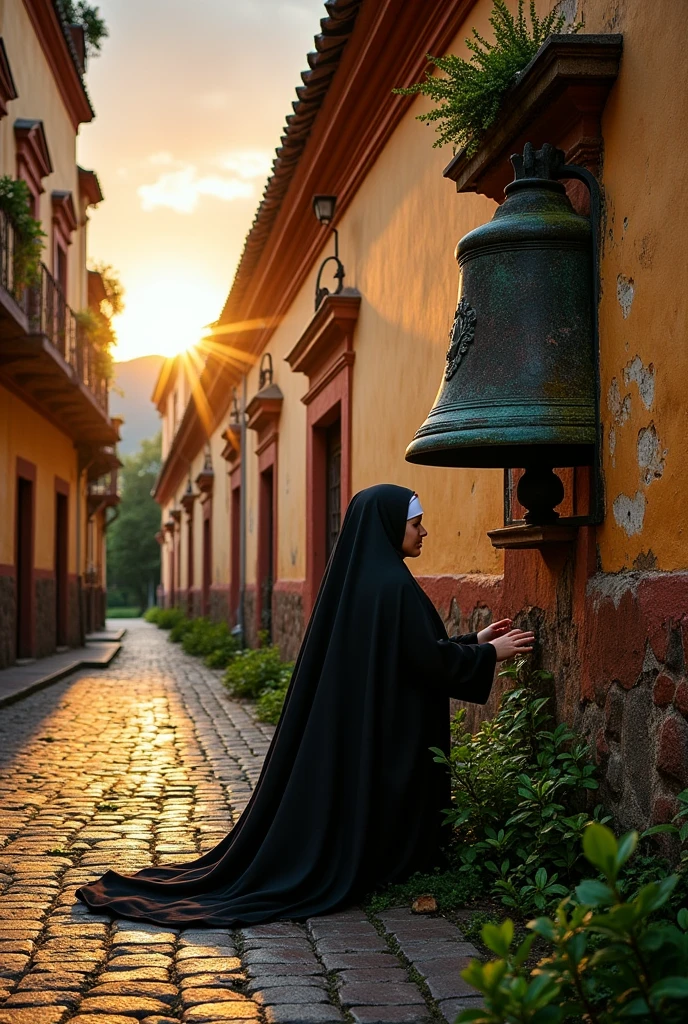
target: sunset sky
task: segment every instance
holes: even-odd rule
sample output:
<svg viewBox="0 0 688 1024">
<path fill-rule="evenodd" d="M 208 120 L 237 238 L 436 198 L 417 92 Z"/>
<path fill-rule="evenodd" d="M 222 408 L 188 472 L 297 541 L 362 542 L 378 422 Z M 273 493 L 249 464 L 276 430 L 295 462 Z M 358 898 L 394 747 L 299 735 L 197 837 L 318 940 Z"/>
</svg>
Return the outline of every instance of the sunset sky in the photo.
<svg viewBox="0 0 688 1024">
<path fill-rule="evenodd" d="M 117 359 L 126 360 L 148 354 L 173 355 L 199 340 L 205 326 L 219 315 L 291 104 L 322 16 L 326 13 L 321 0 L 110 0 L 98 3 L 110 31 L 99 56 L 90 60 L 85 80 L 97 115 L 93 124 L 82 126 L 78 148 L 79 164 L 97 171 L 106 201 L 90 213 L 89 252 L 92 259 L 114 265 L 125 287 L 125 310 L 115 323 L 118 336 Z"/>
</svg>

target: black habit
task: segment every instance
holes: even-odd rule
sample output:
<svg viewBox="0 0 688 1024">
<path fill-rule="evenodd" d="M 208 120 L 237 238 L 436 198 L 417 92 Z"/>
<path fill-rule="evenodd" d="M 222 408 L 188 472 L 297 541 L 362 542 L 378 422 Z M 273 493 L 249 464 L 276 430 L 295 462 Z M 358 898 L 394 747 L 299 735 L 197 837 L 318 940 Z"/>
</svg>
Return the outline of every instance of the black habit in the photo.
<svg viewBox="0 0 688 1024">
<path fill-rule="evenodd" d="M 412 491 L 393 485 L 379 485 L 360 492 L 352 499 L 325 575 L 298 657 L 282 715 L 252 798 L 231 832 L 210 852 L 190 863 L 144 869 L 129 877 L 109 870 L 101 879 L 79 889 L 76 896 L 91 908 L 130 918 L 183 927 L 198 925 L 230 927 L 282 918 L 300 919 L 332 911 L 354 901 L 378 884 L 401 880 L 415 870 L 431 866 L 439 848 L 441 811 L 450 802 L 446 770 L 433 762 L 430 746 L 448 748 L 448 697 L 484 704 L 490 693 L 497 654 L 492 644 L 478 645 L 476 634 L 449 640 L 441 618 L 404 563 L 401 550 Z"/>
</svg>

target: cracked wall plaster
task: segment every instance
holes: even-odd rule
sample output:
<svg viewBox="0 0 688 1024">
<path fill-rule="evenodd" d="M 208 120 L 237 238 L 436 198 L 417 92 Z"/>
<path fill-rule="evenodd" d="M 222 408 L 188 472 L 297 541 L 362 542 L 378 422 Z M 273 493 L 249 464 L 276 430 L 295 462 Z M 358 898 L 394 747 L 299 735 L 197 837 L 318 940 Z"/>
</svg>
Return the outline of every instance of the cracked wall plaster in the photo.
<svg viewBox="0 0 688 1024">
<path fill-rule="evenodd" d="M 609 409 L 617 425 L 622 426 L 628 419 L 631 412 L 631 398 L 630 394 L 626 394 L 622 399 L 620 391 L 618 379 L 614 377 L 611 382 L 608 392 L 607 400 Z"/>
<path fill-rule="evenodd" d="M 627 319 L 630 313 L 634 297 L 634 286 L 633 279 L 628 278 L 620 274 L 617 278 L 617 299 L 621 307 L 623 318 Z"/>
<path fill-rule="evenodd" d="M 623 494 L 618 495 L 613 504 L 613 512 L 616 523 L 623 529 L 629 537 L 642 532 L 646 505 L 645 495 L 638 490 L 633 498 Z"/>
<path fill-rule="evenodd" d="M 639 431 L 637 444 L 638 462 L 644 484 L 649 485 L 655 479 L 659 479 L 663 474 L 665 467 L 665 460 L 668 450 L 663 449 L 653 422 L 647 428 L 643 428 Z"/>
<path fill-rule="evenodd" d="M 637 385 L 641 399 L 648 410 L 651 408 L 654 398 L 655 384 L 655 369 L 653 363 L 649 363 L 647 367 L 642 363 L 642 361 L 637 354 L 624 368 L 623 373 L 624 383 L 628 387 L 632 381 Z"/>
</svg>

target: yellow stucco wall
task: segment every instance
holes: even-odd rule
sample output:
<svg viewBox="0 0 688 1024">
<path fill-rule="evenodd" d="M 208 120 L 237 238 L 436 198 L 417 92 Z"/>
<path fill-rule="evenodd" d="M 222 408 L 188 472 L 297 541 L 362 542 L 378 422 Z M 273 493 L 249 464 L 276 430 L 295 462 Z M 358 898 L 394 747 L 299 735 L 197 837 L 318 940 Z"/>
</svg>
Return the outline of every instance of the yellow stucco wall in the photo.
<svg viewBox="0 0 688 1024">
<path fill-rule="evenodd" d="M 685 341 L 688 301 L 681 279 L 688 257 L 685 223 L 686 164 L 681 141 L 688 136 L 688 63 L 685 58 L 685 7 L 665 2 L 659 4 L 615 3 L 611 29 L 624 35 L 624 51 L 619 77 L 606 106 L 603 119 L 604 153 L 603 182 L 606 207 L 600 315 L 601 345 L 601 388 L 607 516 L 597 535 L 603 570 L 613 571 L 634 566 L 668 570 L 688 568 L 688 547 L 685 534 L 686 466 L 688 459 L 688 418 L 685 385 L 688 375 L 688 348 Z M 610 31 L 608 5 L 587 0 L 583 7 L 587 31 Z"/>
<path fill-rule="evenodd" d="M 602 179 L 606 204 L 600 317 L 606 518 L 597 535 L 602 568 L 608 572 L 630 567 L 687 568 L 688 550 L 683 534 L 688 436 L 684 383 L 688 376 L 688 347 L 685 343 L 686 295 L 676 275 L 685 264 L 686 241 L 679 222 L 686 172 L 680 143 L 688 131 L 688 66 L 683 53 L 683 21 L 681 4 L 650 4 L 580 0 L 574 17 L 585 19 L 585 32 L 622 32 L 625 38 L 621 72 L 607 104 L 603 120 L 604 152 Z M 420 492 L 431 537 L 414 571 L 427 574 L 500 573 L 503 561 L 485 534 L 502 523 L 502 471 L 445 470 L 410 466 L 404 460 L 404 449 L 433 403 L 441 375 L 459 278 L 453 252 L 459 237 L 492 216 L 494 204 L 482 196 L 456 195 L 453 184 L 441 177 L 451 149 L 433 150 L 434 133 L 415 119 L 427 101 L 419 99 L 401 122 L 338 225 L 347 286 L 357 287 L 363 296 L 355 340 L 352 455 L 353 491 L 382 480 L 403 483 Z M 305 574 L 306 411 L 299 399 L 306 389 L 305 377 L 291 373 L 283 360 L 311 317 L 316 271 L 321 259 L 332 252 L 332 238 L 324 233 L 322 250 L 308 278 L 269 344 L 277 382 L 285 395 L 280 425 L 278 579 L 301 579 Z M 258 513 L 258 473 L 254 436 L 249 432 L 247 458 L 247 580 L 255 583 Z M 481 0 L 472 9 L 449 51 L 466 54 L 463 41 L 473 26 L 487 35 L 491 0 Z M 217 540 L 230 531 L 215 515 L 216 550 L 225 574 L 229 555 Z M 248 377 L 249 400 L 258 389 L 256 366 Z M 554 0 L 540 0 L 539 14 L 551 9 Z M 195 562 L 200 573 L 200 545 Z"/>
<path fill-rule="evenodd" d="M 53 190 L 71 190 L 76 214 L 79 220 L 80 206 L 76 157 L 76 134 L 55 82 L 53 74 L 34 31 L 22 0 L 5 0 L 0 6 L 0 34 L 3 40 L 19 97 L 8 104 L 8 116 L 0 120 L 0 173 L 16 177 L 16 152 L 13 126 L 16 118 L 37 119 L 43 122 L 54 172 L 43 179 L 44 191 L 40 198 L 40 218 L 45 232 L 43 261 L 53 273 L 53 250 L 51 194 Z M 87 307 L 85 260 L 85 226 L 81 226 L 74 232 L 68 254 L 68 302 L 76 311 Z"/>
<path fill-rule="evenodd" d="M 37 569 L 54 570 L 55 520 L 55 477 L 59 476 L 70 484 L 69 517 L 69 573 L 76 573 L 76 533 L 77 455 L 71 440 L 12 393 L 0 386 L 0 506 L 5 512 L 0 518 L 0 563 L 12 565 L 15 561 L 16 460 L 18 456 L 36 465 L 34 565 Z M 85 557 L 85 539 L 82 502 L 82 529 L 81 562 Z"/>
</svg>

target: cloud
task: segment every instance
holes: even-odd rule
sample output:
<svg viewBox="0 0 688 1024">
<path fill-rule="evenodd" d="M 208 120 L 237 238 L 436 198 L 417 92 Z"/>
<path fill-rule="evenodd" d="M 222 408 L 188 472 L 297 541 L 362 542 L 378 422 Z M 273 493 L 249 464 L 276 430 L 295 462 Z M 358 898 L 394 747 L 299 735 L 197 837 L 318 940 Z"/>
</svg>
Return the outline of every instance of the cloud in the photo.
<svg viewBox="0 0 688 1024">
<path fill-rule="evenodd" d="M 146 161 L 147 164 L 155 166 L 175 167 L 182 168 L 185 166 L 184 162 L 176 159 L 173 156 L 169 151 L 160 151 L 149 156 Z"/>
<path fill-rule="evenodd" d="M 201 196 L 209 196 L 228 202 L 237 199 L 249 198 L 254 195 L 254 187 L 252 183 L 239 177 L 224 177 L 215 174 L 199 175 L 197 167 L 189 164 L 180 169 L 164 173 L 152 184 L 143 184 L 137 190 L 143 211 L 151 211 L 157 208 L 168 208 L 180 213 L 191 214 L 196 208 Z"/>
<path fill-rule="evenodd" d="M 252 151 L 248 150 L 228 154 L 220 160 L 220 166 L 226 170 L 234 172 L 244 179 L 261 178 L 267 176 L 271 166 L 271 154 L 264 151 Z"/>
</svg>

